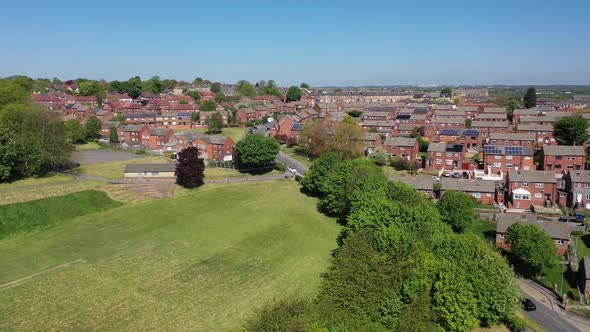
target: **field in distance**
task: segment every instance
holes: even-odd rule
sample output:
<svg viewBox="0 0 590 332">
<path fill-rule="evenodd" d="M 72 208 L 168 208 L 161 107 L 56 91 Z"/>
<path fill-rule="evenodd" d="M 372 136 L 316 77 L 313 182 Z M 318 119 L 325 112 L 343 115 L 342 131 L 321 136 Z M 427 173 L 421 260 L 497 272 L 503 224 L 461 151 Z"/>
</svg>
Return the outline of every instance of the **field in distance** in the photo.
<svg viewBox="0 0 590 332">
<path fill-rule="evenodd" d="M 72 330 L 154 330 L 167 331 L 190 330 L 239 330 L 245 319 L 268 300 L 293 294 L 313 294 L 318 288 L 321 274 L 326 268 L 340 228 L 335 221 L 316 211 L 316 200 L 300 193 L 298 184 L 288 181 L 223 185 L 208 185 L 184 196 L 124 206 L 60 222 L 54 227 L 21 237 L 0 240 L 0 285 L 34 275 L 31 279 L 9 288 L 0 286 L 0 330 Z M 57 269 L 50 269 L 72 262 L 76 263 Z"/>
</svg>

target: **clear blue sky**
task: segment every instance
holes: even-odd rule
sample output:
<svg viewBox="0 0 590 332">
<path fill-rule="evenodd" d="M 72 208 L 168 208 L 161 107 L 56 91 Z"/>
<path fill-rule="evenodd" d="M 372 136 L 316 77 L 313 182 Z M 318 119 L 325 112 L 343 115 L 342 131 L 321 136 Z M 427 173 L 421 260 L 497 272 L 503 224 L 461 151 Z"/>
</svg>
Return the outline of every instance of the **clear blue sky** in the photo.
<svg viewBox="0 0 590 332">
<path fill-rule="evenodd" d="M 191 80 L 199 76 L 215 81 L 232 82 L 242 79 L 253 81 L 274 79 L 281 85 L 297 84 L 303 81 L 316 85 L 453 84 L 590 84 L 590 0 L 570 1 L 529 0 L 467 1 L 384 1 L 323 1 L 258 1 L 254 0 L 196 1 L 103 0 L 99 1 L 3 1 L 0 16 L 0 38 L 4 47 L 0 51 L 0 76 L 23 74 L 36 77 L 127 79 L 131 76 L 171 78 Z"/>
</svg>

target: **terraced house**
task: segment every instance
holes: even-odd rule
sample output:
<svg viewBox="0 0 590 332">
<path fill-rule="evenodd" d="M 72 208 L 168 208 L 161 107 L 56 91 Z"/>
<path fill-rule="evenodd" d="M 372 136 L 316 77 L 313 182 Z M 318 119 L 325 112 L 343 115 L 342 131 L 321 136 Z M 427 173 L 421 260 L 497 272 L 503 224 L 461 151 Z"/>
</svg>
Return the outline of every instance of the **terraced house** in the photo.
<svg viewBox="0 0 590 332">
<path fill-rule="evenodd" d="M 557 182 L 555 175 L 552 171 L 541 171 L 531 170 L 527 171 L 521 170 L 513 170 L 508 172 L 506 183 L 507 183 L 507 194 L 509 207 L 516 209 L 526 210 L 530 209 L 534 206 L 552 206 L 556 202 Z"/>
<path fill-rule="evenodd" d="M 586 152 L 583 146 L 564 146 L 558 145 L 554 146 L 548 145 L 543 145 L 541 156 L 542 156 L 541 163 L 541 168 L 544 170 L 551 170 L 558 174 L 566 172 L 583 170 L 585 166 Z"/>
<path fill-rule="evenodd" d="M 442 170 L 440 169 L 450 170 L 462 168 L 465 157 L 465 148 L 462 144 L 440 143 L 430 143 L 427 153 L 427 157 L 424 167 L 428 170 Z"/>
<path fill-rule="evenodd" d="M 404 160 L 406 160 L 413 164 L 420 158 L 419 143 L 416 138 L 402 137 L 396 137 L 394 138 L 388 137 L 383 144 L 385 151 L 392 157 L 398 157 Z"/>
<path fill-rule="evenodd" d="M 534 162 L 534 151 L 533 147 L 529 146 L 492 145 L 485 145 L 483 149 L 483 155 L 484 167 L 488 172 L 488 174 L 505 174 L 511 170 L 522 170 L 527 171 L 536 169 Z"/>
</svg>

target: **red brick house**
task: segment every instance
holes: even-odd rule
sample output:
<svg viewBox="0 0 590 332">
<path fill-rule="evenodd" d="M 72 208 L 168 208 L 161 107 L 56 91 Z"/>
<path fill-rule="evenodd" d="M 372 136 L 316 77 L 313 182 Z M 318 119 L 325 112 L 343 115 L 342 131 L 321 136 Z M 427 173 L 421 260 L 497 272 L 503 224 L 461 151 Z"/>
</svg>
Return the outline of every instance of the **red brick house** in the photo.
<svg viewBox="0 0 590 332">
<path fill-rule="evenodd" d="M 406 184 L 410 186 L 415 189 L 422 194 L 432 198 L 434 197 L 433 182 L 430 177 L 424 177 L 416 176 L 418 177 L 408 176 L 397 178 L 392 181 L 398 181 Z"/>
<path fill-rule="evenodd" d="M 556 221 L 542 221 L 537 219 L 536 215 L 532 214 L 525 214 L 521 215 L 517 214 L 496 214 L 496 246 L 506 250 L 510 250 L 510 246 L 505 241 L 505 236 L 507 231 L 510 226 L 516 223 L 536 225 L 550 236 L 554 242 L 558 255 L 565 255 L 568 249 L 571 238 L 571 231 L 568 227 L 567 223 L 563 223 Z"/>
<path fill-rule="evenodd" d="M 488 174 L 498 174 L 501 172 L 505 175 L 508 171 L 515 170 L 522 170 L 527 171 L 536 169 L 534 162 L 534 149 L 530 146 L 517 146 L 495 145 L 485 145 L 483 148 L 483 156 L 484 168 L 487 170 Z"/>
<path fill-rule="evenodd" d="M 123 127 L 123 137 L 119 136 L 120 141 L 125 143 L 131 146 L 142 146 L 148 143 L 149 139 L 148 126 L 144 125 L 139 125 L 136 124 L 132 125 L 127 125 Z"/>
<path fill-rule="evenodd" d="M 560 174 L 566 171 L 570 171 L 583 170 L 585 167 L 586 152 L 583 146 L 563 146 L 559 145 L 553 146 L 544 144 L 541 153 L 541 169 L 546 170 L 553 170 L 556 174 Z"/>
<path fill-rule="evenodd" d="M 455 143 L 462 144 L 468 148 L 468 149 L 474 146 L 481 146 L 482 140 L 481 136 L 478 130 L 472 129 L 443 129 L 439 134 L 438 142 L 451 143 Z"/>
<path fill-rule="evenodd" d="M 149 137 L 148 141 L 148 145 L 149 149 L 153 150 L 160 149 L 166 144 L 174 144 L 178 141 L 175 135 L 173 130 L 165 128 L 149 128 L 148 131 Z"/>
<path fill-rule="evenodd" d="M 534 134 L 535 138 L 536 146 L 547 145 L 558 145 L 557 141 L 553 137 L 553 125 L 523 124 L 519 124 L 516 128 L 516 133 L 523 133 Z"/>
<path fill-rule="evenodd" d="M 372 129 L 387 136 L 389 136 L 392 132 L 396 124 L 395 121 L 388 121 L 370 120 L 361 121 L 363 122 L 358 124 L 364 128 L 370 130 Z"/>
<path fill-rule="evenodd" d="M 460 169 L 465 159 L 465 148 L 462 144 L 440 143 L 430 143 L 427 153 L 427 158 L 425 164 L 425 168 L 428 170 L 438 170 L 443 169 L 447 170 Z"/>
<path fill-rule="evenodd" d="M 538 115 L 539 111 L 535 108 L 531 108 L 533 109 L 515 109 L 513 112 L 512 121 L 515 125 L 516 124 L 520 123 L 520 118 L 524 116 L 534 116 Z"/>
<path fill-rule="evenodd" d="M 507 115 L 505 112 L 500 114 L 496 113 L 483 113 L 475 115 L 474 120 L 474 121 L 495 122 L 505 122 L 507 127 L 508 124 L 508 120 Z"/>
<path fill-rule="evenodd" d="M 582 259 L 581 264 L 579 268 L 580 279 L 579 281 L 582 286 L 584 290 L 584 293 L 586 297 L 590 297 L 590 256 L 584 256 Z"/>
<path fill-rule="evenodd" d="M 383 146 L 382 142 L 381 135 L 377 133 L 365 132 L 363 139 L 362 137 L 363 147 L 364 151 L 366 156 L 367 156 L 371 155 L 374 151 L 379 150 L 383 150 Z"/>
<path fill-rule="evenodd" d="M 479 109 L 478 106 L 461 106 L 461 105 L 456 107 L 456 110 L 463 112 L 464 112 L 466 118 L 473 119 L 478 112 Z"/>
<path fill-rule="evenodd" d="M 418 140 L 416 138 L 402 137 L 394 137 L 396 138 L 387 137 L 383 145 L 385 151 L 392 157 L 398 157 L 402 159 L 407 160 L 412 164 L 415 164 L 420 157 L 419 144 Z"/>
<path fill-rule="evenodd" d="M 586 170 L 581 170 L 577 171 L 568 171 L 563 177 L 565 184 L 565 190 L 567 194 L 567 199 L 566 206 L 576 209 L 590 209 L 590 171 Z"/>
<path fill-rule="evenodd" d="M 462 129 L 466 128 L 465 119 L 461 118 L 443 117 L 441 117 L 436 116 L 431 119 L 430 124 L 434 126 L 438 132 L 439 131 L 449 128 L 450 129 Z"/>
<path fill-rule="evenodd" d="M 473 120 L 471 124 L 471 129 L 475 129 L 479 130 L 483 138 L 486 138 L 493 133 L 501 133 L 510 131 L 510 123 L 506 121 L 477 121 Z"/>
<path fill-rule="evenodd" d="M 508 172 L 506 183 L 507 183 L 507 200 L 510 208 L 525 210 L 531 209 L 534 206 L 553 206 L 557 199 L 557 181 L 555 175 L 552 171 L 541 171 L 531 170 L 527 171 L 521 170 L 514 170 Z"/>
<path fill-rule="evenodd" d="M 496 145 L 525 146 L 530 146 L 535 147 L 535 135 L 528 133 L 491 133 L 488 140 L 487 140 L 489 144 Z"/>
<path fill-rule="evenodd" d="M 246 123 L 252 121 L 259 120 L 259 119 L 256 113 L 253 109 L 249 108 L 242 108 L 236 112 L 236 121 L 240 123 Z"/>
<path fill-rule="evenodd" d="M 486 205 L 493 205 L 496 200 L 496 188 L 495 181 L 472 179 L 459 179 L 442 177 L 440 181 L 440 193 L 442 197 L 447 190 L 451 190 L 463 193 L 475 199 L 480 203 Z"/>
<path fill-rule="evenodd" d="M 116 128 L 117 134 L 119 138 L 120 142 L 121 140 L 122 142 L 124 135 L 123 127 L 120 122 L 114 121 L 105 121 L 101 123 L 101 127 L 100 136 L 99 140 L 103 142 L 110 142 L 110 136 L 111 128 Z"/>
<path fill-rule="evenodd" d="M 214 159 L 220 161 L 231 161 L 233 154 L 235 146 L 235 142 L 229 137 L 218 135 L 208 136 L 210 135 L 205 135 L 197 138 L 194 143 L 200 149 L 201 155 L 204 159 Z"/>
</svg>

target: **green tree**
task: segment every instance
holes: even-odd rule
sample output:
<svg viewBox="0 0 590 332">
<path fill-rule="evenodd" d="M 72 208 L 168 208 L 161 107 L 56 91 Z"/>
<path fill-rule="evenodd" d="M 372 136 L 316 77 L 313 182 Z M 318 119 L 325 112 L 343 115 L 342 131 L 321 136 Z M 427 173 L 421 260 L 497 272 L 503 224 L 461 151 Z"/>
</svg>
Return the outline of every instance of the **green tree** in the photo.
<svg viewBox="0 0 590 332">
<path fill-rule="evenodd" d="M 554 124 L 554 136 L 560 145 L 581 145 L 590 137 L 587 131 L 588 127 L 588 121 L 585 119 L 577 116 L 563 117 Z"/>
<path fill-rule="evenodd" d="M 307 155 L 313 157 L 317 157 L 328 151 L 328 146 L 327 144 L 329 136 L 329 128 L 323 123 L 319 121 L 309 121 L 305 123 L 300 133 L 299 144 L 304 150 Z"/>
<path fill-rule="evenodd" d="M 254 86 L 250 83 L 246 81 L 242 81 L 238 82 L 238 92 L 241 96 L 250 98 L 256 95 L 256 90 Z"/>
<path fill-rule="evenodd" d="M 118 134 L 117 129 L 116 127 L 112 127 L 110 128 L 109 139 L 110 143 L 114 143 L 115 144 L 119 143 L 119 138 Z"/>
<path fill-rule="evenodd" d="M 301 83 L 300 88 L 305 89 L 310 89 L 310 86 L 306 83 Z"/>
<path fill-rule="evenodd" d="M 14 176 L 14 172 L 13 168 L 18 156 L 18 151 L 16 145 L 14 134 L 6 127 L 0 126 L 0 182 L 4 182 L 10 179 Z"/>
<path fill-rule="evenodd" d="M 357 118 L 361 116 L 362 115 L 362 111 L 356 110 L 351 110 L 353 111 L 349 111 L 346 113 L 352 117 Z"/>
<path fill-rule="evenodd" d="M 142 86 L 143 91 L 151 92 L 152 93 L 158 95 L 164 90 L 164 85 L 159 76 L 153 76 L 153 77 L 143 83 Z"/>
<path fill-rule="evenodd" d="M 215 96 L 215 102 L 219 103 L 226 102 L 229 100 L 223 92 L 218 92 Z"/>
<path fill-rule="evenodd" d="M 353 159 L 364 155 L 362 139 L 365 133 L 362 127 L 355 124 L 345 123 L 340 123 L 332 128 L 331 135 L 326 143 L 329 150 L 335 151 L 341 154 L 346 159 Z"/>
<path fill-rule="evenodd" d="M 220 93 L 221 91 L 221 84 L 219 82 L 215 82 L 211 84 L 210 91 L 216 94 Z"/>
<path fill-rule="evenodd" d="M 203 159 L 200 158 L 198 148 L 191 146 L 189 146 L 178 153 L 175 174 L 177 178 L 177 183 L 182 186 L 188 188 L 194 188 L 204 184 L 204 175 L 205 165 Z"/>
<path fill-rule="evenodd" d="M 81 83 L 80 83 L 79 87 L 80 93 L 80 95 L 85 96 L 96 96 L 102 90 L 102 86 L 97 82 L 93 81 L 86 81 Z"/>
<path fill-rule="evenodd" d="M 222 132 L 224 125 L 222 115 L 217 112 L 206 119 L 205 123 L 207 126 L 207 133 L 212 134 L 219 134 Z"/>
<path fill-rule="evenodd" d="M 436 311 L 442 322 L 443 328 L 448 331 L 469 331 L 479 326 L 477 307 L 477 300 L 474 295 L 474 291 L 472 286 L 467 280 L 466 276 L 462 273 L 456 270 L 453 265 L 440 271 L 438 275 L 438 280 L 434 283 L 433 292 L 433 303 Z"/>
<path fill-rule="evenodd" d="M 74 143 L 83 143 L 86 137 L 86 130 L 82 124 L 76 120 L 72 119 L 65 122 L 64 124 L 67 136 L 73 144 Z"/>
<path fill-rule="evenodd" d="M 91 117 L 87 119 L 85 124 L 86 134 L 86 140 L 91 141 L 95 141 L 99 138 L 100 134 L 101 126 L 102 126 L 100 120 L 98 120 L 95 116 L 91 116 Z"/>
<path fill-rule="evenodd" d="M 121 114 L 118 114 L 114 116 L 113 121 L 115 121 L 119 122 L 123 125 L 127 124 L 126 123 L 126 120 L 125 115 Z"/>
<path fill-rule="evenodd" d="M 211 112 L 216 110 L 216 105 L 215 101 L 207 100 L 201 103 L 199 110 L 202 112 Z"/>
<path fill-rule="evenodd" d="M 526 92 L 523 98 L 523 104 L 525 108 L 531 108 L 536 107 L 537 103 L 536 90 L 535 88 L 531 87 Z"/>
<path fill-rule="evenodd" d="M 510 100 L 509 100 L 506 106 L 506 109 L 507 115 L 511 120 L 513 115 L 515 109 L 516 109 L 520 107 L 520 102 L 519 104 L 518 100 L 512 99 Z"/>
<path fill-rule="evenodd" d="M 15 82 L 8 80 L 0 80 L 0 109 L 1 109 L 10 104 L 15 103 L 24 103 L 28 102 L 29 98 L 29 94 L 25 88 Z"/>
<path fill-rule="evenodd" d="M 291 102 L 292 101 L 296 101 L 300 100 L 303 95 L 303 93 L 301 89 L 299 87 L 295 86 L 292 86 L 288 89 L 287 94 L 287 101 Z"/>
<path fill-rule="evenodd" d="M 550 267 L 556 265 L 559 260 L 554 243 L 550 236 L 544 231 L 536 225 L 532 224 L 526 224 L 516 223 L 508 227 L 505 236 L 505 241 L 510 247 L 510 252 L 512 256 L 527 264 L 533 274 L 538 274 L 543 267 Z"/>
<path fill-rule="evenodd" d="M 265 136 L 258 134 L 250 134 L 238 142 L 235 147 L 235 150 L 239 168 L 244 169 L 254 169 L 267 167 L 273 163 L 280 147 L 278 142 L 274 138 Z"/>
<path fill-rule="evenodd" d="M 376 150 L 378 151 L 373 152 L 370 157 L 377 165 L 382 166 L 387 165 L 389 162 L 389 155 L 386 153 L 380 150 Z"/>
<path fill-rule="evenodd" d="M 200 95 L 198 91 L 189 91 L 185 92 L 185 95 L 190 96 L 197 104 L 200 100 Z"/>
<path fill-rule="evenodd" d="M 439 201 L 437 206 L 443 221 L 452 226 L 455 231 L 462 232 L 464 228 L 475 220 L 475 202 L 473 198 L 466 195 L 464 193 L 448 190 L 445 193 Z"/>
<path fill-rule="evenodd" d="M 282 98 L 282 94 L 276 85 L 275 81 L 273 80 L 269 80 L 264 87 L 263 92 L 264 94 L 269 95 L 273 95 L 280 98 L 281 96 Z"/>
<path fill-rule="evenodd" d="M 194 85 L 199 85 L 203 83 L 204 82 L 203 78 L 199 77 L 197 77 L 193 82 Z"/>
<path fill-rule="evenodd" d="M 451 98 L 452 96 L 452 89 L 448 87 L 446 88 L 441 89 L 441 96 L 448 97 L 446 98 Z"/>
<path fill-rule="evenodd" d="M 134 77 L 129 79 L 127 82 L 125 91 L 131 98 L 136 99 L 139 97 L 143 90 L 141 78 L 137 76 Z"/>
<path fill-rule="evenodd" d="M 313 162 L 301 183 L 306 191 L 317 196 L 324 196 L 327 192 L 327 186 L 326 182 L 328 181 L 330 174 L 338 169 L 343 162 L 342 156 L 340 154 L 333 152 L 329 152 L 324 154 L 323 154 Z"/>
</svg>

